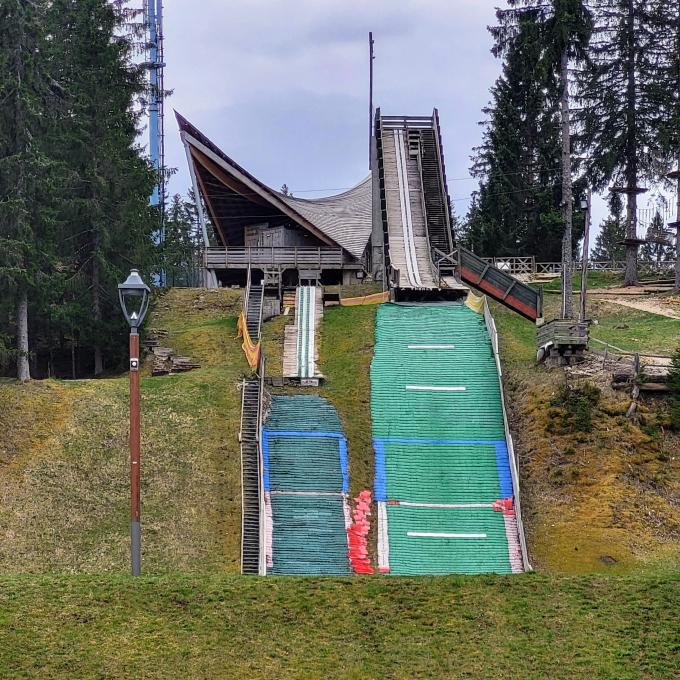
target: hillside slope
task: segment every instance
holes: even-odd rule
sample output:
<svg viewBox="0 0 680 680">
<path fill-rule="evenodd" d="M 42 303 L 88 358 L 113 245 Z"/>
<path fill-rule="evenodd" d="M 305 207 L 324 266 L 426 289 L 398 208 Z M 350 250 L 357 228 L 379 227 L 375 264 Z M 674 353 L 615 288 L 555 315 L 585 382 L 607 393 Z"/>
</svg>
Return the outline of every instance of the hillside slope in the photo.
<svg viewBox="0 0 680 680">
<path fill-rule="evenodd" d="M 169 330 L 168 345 L 202 363 L 200 369 L 181 375 L 142 378 L 142 513 L 144 568 L 146 573 L 182 571 L 218 572 L 239 570 L 240 515 L 240 468 L 237 435 L 241 404 L 236 382 L 247 369 L 235 332 L 241 294 L 233 291 L 172 290 L 158 300 L 148 326 Z M 128 567 L 129 475 L 127 439 L 128 377 L 95 380 L 34 382 L 24 386 L 7 381 L 0 383 L 0 511 L 0 572 L 83 572 L 126 571 Z"/>
<path fill-rule="evenodd" d="M 625 417 L 631 396 L 611 390 L 606 374 L 567 379 L 563 370 L 548 370 L 534 364 L 535 344 L 533 327 L 496 304 L 492 309 L 499 329 L 507 400 L 516 449 L 519 456 L 525 528 L 533 565 L 538 570 L 573 573 L 613 572 L 676 567 L 680 562 L 680 439 L 663 428 L 665 400 L 653 398 L 643 400 L 640 424 L 634 424 Z M 680 322 L 639 312 L 626 316 L 623 340 L 613 337 L 634 351 L 667 351 L 673 341 L 666 333 L 668 321 L 678 324 L 675 342 L 680 338 Z M 589 432 L 563 426 L 568 416 L 559 396 L 567 382 L 573 389 L 596 384 L 601 393 L 591 412 L 592 428 Z M 595 307 L 601 321 L 594 332 L 621 325 L 621 308 L 601 303 Z"/>
<path fill-rule="evenodd" d="M 534 366 L 534 329 L 531 324 L 495 305 L 510 408 L 521 466 L 523 504 L 531 559 L 535 569 L 570 573 L 626 571 L 671 566 L 680 560 L 680 441 L 660 428 L 657 400 L 645 405 L 641 427 L 627 423 L 623 415 L 629 401 L 623 395 L 605 391 L 594 413 L 594 428 L 590 433 L 561 434 L 550 427 L 560 410 L 551 405 L 563 375 Z M 240 412 L 238 381 L 248 370 L 235 332 L 240 303 L 239 291 L 172 290 L 157 301 L 149 326 L 169 330 L 168 345 L 200 362 L 202 368 L 182 375 L 142 379 L 144 572 L 236 573 L 239 569 L 240 515 L 240 468 L 237 436 Z M 128 565 L 127 377 L 98 380 L 36 382 L 21 386 L 8 380 L 0 383 L 0 572 L 127 572 Z M 320 393 L 336 407 L 349 443 L 351 493 L 373 486 L 369 368 L 373 354 L 375 307 L 337 307 L 327 309 L 321 329 L 320 364 L 327 380 Z M 638 311 L 626 321 L 628 341 L 639 338 L 652 345 L 657 337 L 668 343 L 666 332 L 655 335 L 656 317 Z M 264 324 L 269 346 L 274 346 L 283 326 L 280 319 Z M 606 305 L 602 310 L 600 329 L 610 324 Z M 372 530 L 369 544 L 374 555 L 376 534 Z"/>
</svg>

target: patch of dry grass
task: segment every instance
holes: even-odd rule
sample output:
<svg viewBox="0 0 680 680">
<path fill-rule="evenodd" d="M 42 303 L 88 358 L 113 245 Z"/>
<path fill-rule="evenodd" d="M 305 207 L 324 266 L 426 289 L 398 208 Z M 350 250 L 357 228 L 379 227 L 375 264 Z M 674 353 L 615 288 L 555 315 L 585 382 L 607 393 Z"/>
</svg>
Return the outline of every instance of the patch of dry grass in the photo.
<svg viewBox="0 0 680 680">
<path fill-rule="evenodd" d="M 169 330 L 168 344 L 201 361 L 202 369 L 181 375 L 142 379 L 142 512 L 144 572 L 238 572 L 240 532 L 240 460 L 237 436 L 240 414 L 239 378 L 248 371 L 236 334 L 236 314 L 240 308 L 240 296 L 232 291 L 173 290 L 158 302 L 149 325 Z M 127 571 L 129 506 L 127 427 L 127 377 L 69 382 L 47 381 L 21 386 L 11 383 L 1 384 L 3 434 L 0 443 L 0 571 L 33 572 L 77 571 L 96 572 Z"/>
<path fill-rule="evenodd" d="M 602 375 L 597 385 L 602 389 L 602 399 L 593 412 L 593 431 L 588 433 L 559 434 L 559 428 L 550 427 L 550 420 L 559 417 L 550 401 L 566 378 L 562 369 L 548 370 L 535 364 L 535 327 L 499 305 L 493 304 L 493 312 L 498 326 L 511 428 L 519 457 L 524 519 L 533 564 L 538 569 L 571 573 L 626 571 L 677 564 L 680 559 L 680 463 L 677 437 L 630 423 L 625 416 L 631 398 L 609 388 L 606 376 Z M 628 328 L 616 329 L 622 323 L 621 309 L 612 304 L 598 303 L 594 306 L 602 324 L 594 330 L 612 329 L 611 343 L 623 342 L 626 332 L 645 340 L 644 347 L 656 351 L 663 350 L 662 327 L 667 320 L 647 314 L 636 315 Z M 662 404 L 651 399 L 642 410 L 643 420 L 656 421 L 655 413 L 663 410 Z M 557 298 L 549 300 L 548 318 L 556 311 Z M 639 324 L 651 323 L 656 330 L 653 334 L 645 331 Z"/>
<path fill-rule="evenodd" d="M 524 520 L 533 564 L 537 569 L 568 573 L 585 573 L 603 571 L 626 572 L 648 567 L 670 566 L 680 558 L 680 459 L 670 453 L 677 444 L 664 433 L 648 434 L 624 417 L 630 400 L 600 384 L 603 391 L 601 401 L 592 412 L 592 432 L 564 433 L 553 422 L 561 417 L 561 410 L 550 403 L 565 378 L 561 370 L 549 371 L 508 363 L 505 375 L 513 434 L 520 459 Z"/>
</svg>

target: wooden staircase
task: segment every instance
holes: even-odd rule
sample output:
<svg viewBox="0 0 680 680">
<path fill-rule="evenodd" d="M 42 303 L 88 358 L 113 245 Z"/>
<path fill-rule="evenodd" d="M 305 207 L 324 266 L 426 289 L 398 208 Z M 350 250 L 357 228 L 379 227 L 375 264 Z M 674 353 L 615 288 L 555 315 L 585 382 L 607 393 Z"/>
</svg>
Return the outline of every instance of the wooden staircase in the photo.
<svg viewBox="0 0 680 680">
<path fill-rule="evenodd" d="M 255 343 L 259 341 L 261 328 L 264 296 L 264 285 L 250 285 L 247 292 L 246 309 L 246 323 L 251 340 Z"/>
<path fill-rule="evenodd" d="M 440 155 L 434 129 L 420 130 L 421 150 L 421 173 L 428 235 L 431 247 L 436 248 L 446 253 L 452 252 L 452 238 L 449 214 L 448 200 L 442 182 L 442 169 L 440 161 Z"/>
<path fill-rule="evenodd" d="M 260 426 L 262 403 L 262 383 L 259 377 L 255 376 L 244 380 L 242 387 L 242 405 L 240 439 L 241 445 L 242 507 L 241 570 L 243 574 L 258 574 L 260 570 L 260 511 L 263 500 L 261 496 L 260 441 Z"/>
</svg>

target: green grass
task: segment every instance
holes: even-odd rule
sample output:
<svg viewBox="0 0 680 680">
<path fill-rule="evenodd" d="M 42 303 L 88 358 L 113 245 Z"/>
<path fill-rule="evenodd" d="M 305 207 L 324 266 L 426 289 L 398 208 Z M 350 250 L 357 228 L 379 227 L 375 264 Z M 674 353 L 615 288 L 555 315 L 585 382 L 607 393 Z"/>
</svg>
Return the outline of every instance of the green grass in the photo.
<svg viewBox="0 0 680 680">
<path fill-rule="evenodd" d="M 320 393 L 336 407 L 348 440 L 351 493 L 356 494 L 363 489 L 372 489 L 374 467 L 370 410 L 370 365 L 373 355 L 375 318 L 377 305 L 349 307 L 330 307 L 325 310 L 321 327 L 320 348 L 320 369 L 327 379 Z"/>
<path fill-rule="evenodd" d="M 588 289 L 604 288 L 619 285 L 623 283 L 623 278 L 622 274 L 614 272 L 601 272 L 595 271 L 588 273 Z M 543 285 L 545 291 L 561 291 L 562 284 L 561 277 L 557 277 Z M 574 273 L 572 281 L 572 289 L 579 292 L 581 285 L 581 271 Z"/>
<path fill-rule="evenodd" d="M 168 344 L 200 361 L 202 368 L 182 375 L 142 378 L 142 517 L 145 570 L 149 573 L 239 571 L 240 538 L 240 466 L 238 434 L 240 411 L 239 378 L 248 371 L 236 334 L 235 314 L 239 298 L 230 291 L 184 291 L 173 291 L 159 300 L 150 324 L 169 330 Z M 125 572 L 128 568 L 129 505 L 127 424 L 128 420 L 128 384 L 126 376 L 104 380 L 44 381 L 22 386 L 6 381 L 0 384 L 0 428 L 3 434 L 0 440 L 0 571 L 31 572 Z"/>
<path fill-rule="evenodd" d="M 591 337 L 631 352 L 657 353 L 670 356 L 680 344 L 680 319 L 674 319 L 597 300 L 589 303 L 589 316 L 598 320 L 598 324 L 590 327 Z M 595 342 L 593 348 L 603 350 L 603 346 Z"/>
<path fill-rule="evenodd" d="M 461 678 L 484 680 L 516 677 L 525 680 L 571 680 L 582 678 L 621 680 L 673 678 L 678 670 L 677 610 L 680 605 L 680 582 L 676 575 L 633 579 L 606 577 L 559 578 L 528 575 L 519 577 L 334 579 L 211 577 L 174 577 L 130 580 L 124 577 L 0 577 L 0 676 L 7 678 L 340 678 Z"/>
</svg>

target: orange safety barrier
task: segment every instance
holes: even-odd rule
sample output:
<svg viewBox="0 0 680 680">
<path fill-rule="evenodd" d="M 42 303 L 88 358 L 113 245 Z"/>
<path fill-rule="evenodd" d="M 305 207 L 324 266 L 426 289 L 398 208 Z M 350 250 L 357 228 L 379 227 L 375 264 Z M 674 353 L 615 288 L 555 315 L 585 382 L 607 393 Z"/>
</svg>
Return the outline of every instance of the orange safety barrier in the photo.
<svg viewBox="0 0 680 680">
<path fill-rule="evenodd" d="M 355 509 L 353 513 L 353 524 L 347 529 L 349 548 L 348 553 L 351 565 L 355 573 L 360 574 L 373 574 L 373 570 L 368 552 L 367 539 L 370 528 L 370 516 L 371 492 L 368 490 L 363 490 L 355 499 Z"/>
<path fill-rule="evenodd" d="M 384 303 L 389 301 L 389 291 L 381 292 L 359 297 L 343 298 L 339 301 L 341 306 L 353 306 L 360 305 L 379 304 Z"/>
<path fill-rule="evenodd" d="M 242 337 L 243 339 L 242 347 L 249 365 L 254 371 L 257 367 L 259 362 L 261 348 L 259 342 L 254 344 L 251 339 L 248 330 L 245 315 L 246 314 L 242 311 L 239 317 L 237 326 L 238 330 L 238 337 Z"/>
<path fill-rule="evenodd" d="M 507 498 L 496 501 L 492 504 L 492 507 L 495 512 L 502 512 L 506 516 L 515 516 L 514 503 L 512 498 Z"/>
</svg>

